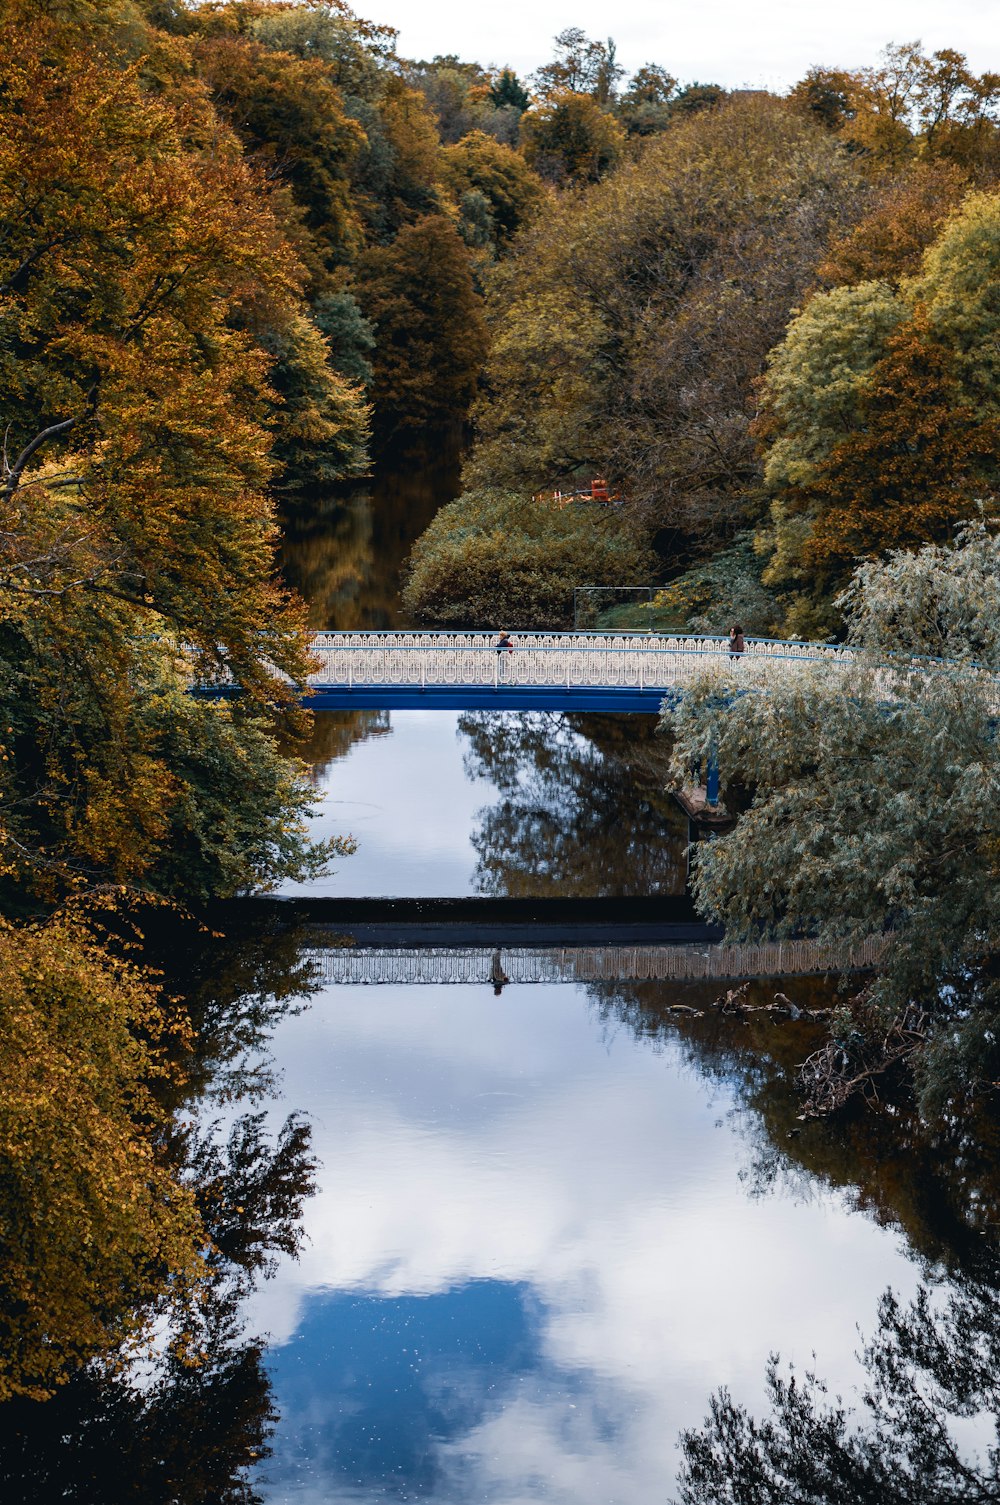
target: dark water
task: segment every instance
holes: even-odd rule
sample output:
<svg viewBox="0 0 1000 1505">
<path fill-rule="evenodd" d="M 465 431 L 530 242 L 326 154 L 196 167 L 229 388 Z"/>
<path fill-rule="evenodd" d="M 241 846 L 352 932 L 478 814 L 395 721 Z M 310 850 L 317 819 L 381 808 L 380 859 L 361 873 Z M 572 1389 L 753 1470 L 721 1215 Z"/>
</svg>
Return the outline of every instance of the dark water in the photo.
<svg viewBox="0 0 1000 1505">
<path fill-rule="evenodd" d="M 376 476 L 340 496 L 290 505 L 283 520 L 282 568 L 287 581 L 309 602 L 311 626 L 318 630 L 326 628 L 377 630 L 409 625 L 397 600 L 403 568 L 414 539 L 423 531 L 441 505 L 458 495 L 460 454 L 448 448 L 439 454 L 414 460 L 400 470 Z"/>
<path fill-rule="evenodd" d="M 699 1424 L 718 1385 L 760 1409 L 767 1355 L 776 1349 L 847 1397 L 865 1380 L 856 1355 L 888 1285 L 906 1299 L 924 1278 L 946 1292 L 979 1277 L 1000 1216 L 995 1128 L 926 1132 L 904 1114 L 802 1124 L 791 1077 L 818 1037 L 814 1025 L 718 1006 L 725 985 L 624 982 L 491 986 L 414 984 L 368 987 L 326 983 L 315 937 L 251 922 L 243 930 L 164 943 L 173 984 L 189 999 L 201 1039 L 192 1066 L 192 1119 L 219 1144 L 255 1114 L 260 1146 L 230 1160 L 231 1197 L 279 1241 L 301 1223 L 300 1258 L 275 1250 L 273 1278 L 231 1283 L 205 1317 L 205 1366 L 195 1373 L 80 1377 L 49 1407 L 22 1408 L 0 1449 L 0 1497 L 8 1499 L 355 1505 L 422 1500 L 459 1505 L 641 1505 L 670 1498 L 682 1427 Z M 686 830 L 663 791 L 666 750 L 640 718 L 414 713 L 321 715 L 309 753 L 321 802 L 316 831 L 353 831 L 361 849 L 308 892 L 336 895 L 627 895 L 684 890 Z M 407 540 L 434 507 L 439 482 L 421 476 L 294 521 L 285 557 L 291 574 L 311 592 L 316 626 L 386 626 L 397 620 L 393 594 Z M 275 1147 L 291 1114 L 310 1126 L 317 1188 L 299 1213 Z M 816 980 L 789 979 L 750 987 L 748 1001 L 768 1004 L 779 990 L 804 1007 L 830 995 Z M 984 1442 L 982 1419 L 962 1422 L 967 1450 Z"/>
</svg>

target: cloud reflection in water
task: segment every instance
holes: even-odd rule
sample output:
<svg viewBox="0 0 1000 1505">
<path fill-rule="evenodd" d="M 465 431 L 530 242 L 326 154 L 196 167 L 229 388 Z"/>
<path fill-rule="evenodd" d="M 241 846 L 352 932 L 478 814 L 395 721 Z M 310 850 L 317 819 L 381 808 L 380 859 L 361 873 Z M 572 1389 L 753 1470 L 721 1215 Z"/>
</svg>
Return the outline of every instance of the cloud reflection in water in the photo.
<svg viewBox="0 0 1000 1505">
<path fill-rule="evenodd" d="M 293 1502 L 422 1498 L 507 1505 L 544 1500 L 589 1505 L 666 1499 L 675 1469 L 677 1432 L 702 1418 L 710 1392 L 722 1381 L 752 1405 L 760 1402 L 765 1357 L 773 1347 L 804 1363 L 813 1353 L 835 1389 L 856 1378 L 857 1323 L 871 1330 L 878 1294 L 890 1283 L 905 1296 L 917 1283 L 900 1240 L 821 1187 L 752 1198 L 738 1177 L 747 1155 L 726 1089 L 710 1085 L 670 1042 L 657 1049 L 624 1031 L 609 1035 L 580 989 L 567 986 L 507 988 L 499 1000 L 482 988 L 328 988 L 308 1013 L 283 1023 L 274 1042 L 290 1106 L 313 1117 L 321 1190 L 306 1212 L 309 1243 L 299 1265 L 290 1264 L 256 1297 L 250 1320 L 274 1335 L 271 1360 L 281 1421 L 265 1498 Z M 403 1362 L 408 1332 L 422 1355 L 415 1368 Z"/>
</svg>

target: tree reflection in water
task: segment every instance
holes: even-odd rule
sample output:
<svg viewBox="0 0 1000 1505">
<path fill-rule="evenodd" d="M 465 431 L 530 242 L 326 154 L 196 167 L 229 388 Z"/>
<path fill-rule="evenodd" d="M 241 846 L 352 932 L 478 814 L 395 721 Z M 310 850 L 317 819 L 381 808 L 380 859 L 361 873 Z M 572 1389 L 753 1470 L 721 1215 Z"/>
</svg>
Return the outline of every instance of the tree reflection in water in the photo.
<svg viewBox="0 0 1000 1505">
<path fill-rule="evenodd" d="M 260 1339 L 244 1332 L 240 1306 L 258 1278 L 269 1275 L 279 1254 L 295 1254 L 301 1239 L 301 1204 L 314 1188 L 309 1127 L 293 1114 L 272 1141 L 265 1131 L 262 1111 L 237 1115 L 224 1135 L 211 1114 L 240 1100 L 259 1100 L 272 1086 L 266 1062 L 267 1039 L 277 1021 L 312 989 L 312 967 L 302 961 L 302 938 L 293 931 L 263 933 L 259 925 L 222 936 L 172 921 L 150 924 L 145 959 L 153 968 L 170 958 L 170 992 L 184 1000 L 197 1030 L 185 1102 L 180 1104 L 171 1149 L 195 1189 L 209 1238 L 209 1284 L 200 1301 L 162 1311 L 162 1340 L 155 1355 L 140 1361 L 121 1353 L 79 1369 L 47 1402 L 11 1401 L 0 1408 L 0 1499 L 22 1502 L 73 1501 L 85 1505 L 216 1505 L 250 1505 L 259 1498 L 246 1475 L 269 1451 L 268 1438 L 276 1420 Z"/>
<path fill-rule="evenodd" d="M 398 599 L 402 573 L 413 541 L 429 523 L 440 506 L 456 497 L 459 487 L 459 449 L 448 445 L 434 456 L 415 454 L 392 470 L 381 468 L 373 479 L 336 496 L 297 498 L 283 519 L 282 570 L 287 581 L 309 604 L 309 625 L 315 629 L 376 630 L 405 626 Z"/>
<path fill-rule="evenodd" d="M 470 777 L 490 780 L 503 797 L 479 816 L 479 827 L 472 838 L 478 857 L 476 888 L 483 894 L 517 896 L 617 896 L 683 893 L 686 882 L 687 823 L 667 791 L 669 747 L 657 733 L 655 717 L 539 713 L 488 713 L 462 715 L 458 726 L 469 742 L 466 764 Z"/>
<path fill-rule="evenodd" d="M 1000 1271 L 988 1282 L 961 1283 L 940 1300 L 926 1287 L 905 1307 L 888 1291 L 880 1303 L 877 1333 L 864 1347 L 865 1390 L 856 1407 L 830 1396 L 821 1379 L 808 1371 L 798 1377 L 772 1356 L 766 1378 L 771 1415 L 759 1422 L 723 1388 L 713 1397 L 704 1427 L 683 1433 L 679 1501 L 684 1505 L 891 1505 L 975 1505 L 1000 1499 L 1000 1311 Z"/>
<path fill-rule="evenodd" d="M 915 1113 L 903 1077 L 878 1113 L 861 1105 L 833 1120 L 803 1122 L 794 1082 L 795 1068 L 822 1035 L 805 1011 L 837 1001 L 834 985 L 815 978 L 754 983 L 737 1003 L 718 1007 L 719 985 L 687 988 L 679 1008 L 677 989 L 655 984 L 595 985 L 590 990 L 604 1019 L 649 1039 L 678 1038 L 701 1074 L 735 1088 L 752 1155 L 744 1176 L 752 1193 L 765 1196 L 778 1182 L 838 1187 L 881 1222 L 901 1227 L 925 1277 L 917 1298 L 906 1306 L 888 1291 L 880 1304 L 877 1331 L 863 1347 L 864 1389 L 858 1397 L 831 1399 L 820 1376 L 785 1369 L 776 1355 L 767 1368 L 768 1414 L 758 1420 L 723 1386 L 709 1401 L 705 1424 L 684 1434 L 678 1500 L 684 1505 L 937 1505 L 1000 1500 L 1000 1262 L 995 1231 L 1000 1224 L 1000 1129 L 988 1104 L 928 1124 Z M 760 1011 L 778 992 L 791 997 L 802 1016 L 797 1021 Z"/>
</svg>

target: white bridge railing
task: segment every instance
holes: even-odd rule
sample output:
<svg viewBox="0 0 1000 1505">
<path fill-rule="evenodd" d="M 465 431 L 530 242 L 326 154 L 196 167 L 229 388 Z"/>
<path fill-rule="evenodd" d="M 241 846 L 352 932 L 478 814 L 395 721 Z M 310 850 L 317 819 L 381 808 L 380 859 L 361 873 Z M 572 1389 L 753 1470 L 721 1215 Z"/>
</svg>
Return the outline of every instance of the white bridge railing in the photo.
<svg viewBox="0 0 1000 1505">
<path fill-rule="evenodd" d="M 673 980 L 678 981 L 717 980 L 827 973 L 874 968 L 884 948 L 885 940 L 879 936 L 852 948 L 833 947 L 805 939 L 750 945 L 710 945 L 499 948 L 418 948 L 310 947 L 308 951 L 324 982 L 332 984 L 482 984 Z"/>
<path fill-rule="evenodd" d="M 664 690 L 689 683 L 713 665 L 723 666 L 750 686 L 763 687 L 794 664 L 814 662 L 849 663 L 855 658 L 852 650 L 827 645 L 750 640 L 740 658 L 731 657 L 727 638 L 557 633 L 515 633 L 513 651 L 497 650 L 497 634 L 425 632 L 342 633 L 322 632 L 313 635 L 312 648 L 320 666 L 308 679 L 311 686 L 401 685 L 426 687 L 461 686 L 534 686 L 597 687 Z"/>
</svg>

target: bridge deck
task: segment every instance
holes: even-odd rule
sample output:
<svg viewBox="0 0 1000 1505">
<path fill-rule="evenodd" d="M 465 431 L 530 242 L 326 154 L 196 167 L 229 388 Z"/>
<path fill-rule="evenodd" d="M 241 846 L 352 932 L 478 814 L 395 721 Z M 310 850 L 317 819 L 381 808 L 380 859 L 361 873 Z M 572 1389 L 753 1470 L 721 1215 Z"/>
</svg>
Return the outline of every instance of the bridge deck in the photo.
<svg viewBox="0 0 1000 1505">
<path fill-rule="evenodd" d="M 731 657 L 727 638 L 634 634 L 517 633 L 512 651 L 497 651 L 495 633 L 403 632 L 373 633 L 315 633 L 311 644 L 318 666 L 308 679 L 309 704 L 315 709 L 352 708 L 552 709 L 607 710 L 654 713 L 663 699 L 675 699 L 708 667 L 721 666 L 747 688 L 763 688 L 794 666 L 820 662 L 846 665 L 854 659 L 851 650 L 824 645 L 751 640 L 738 660 Z M 221 684 L 208 688 L 206 693 L 230 694 L 233 687 Z"/>
</svg>

